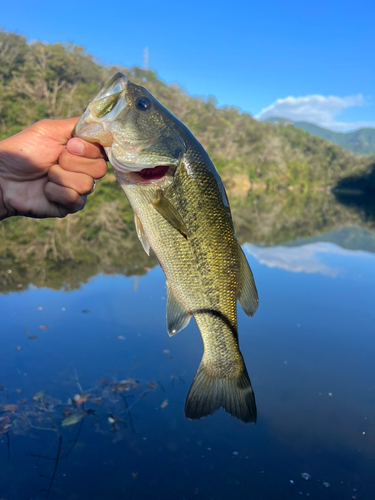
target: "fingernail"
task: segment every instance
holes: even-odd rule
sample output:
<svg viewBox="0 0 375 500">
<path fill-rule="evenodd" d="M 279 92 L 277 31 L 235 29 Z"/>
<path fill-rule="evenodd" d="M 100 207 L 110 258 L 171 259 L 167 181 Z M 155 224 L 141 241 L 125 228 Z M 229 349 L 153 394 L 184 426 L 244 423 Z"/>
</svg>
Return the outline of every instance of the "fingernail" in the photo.
<svg viewBox="0 0 375 500">
<path fill-rule="evenodd" d="M 76 138 L 74 138 L 69 140 L 67 144 L 67 148 L 70 153 L 78 155 L 82 155 L 84 154 L 84 150 L 85 148 L 83 143 L 80 139 Z"/>
</svg>

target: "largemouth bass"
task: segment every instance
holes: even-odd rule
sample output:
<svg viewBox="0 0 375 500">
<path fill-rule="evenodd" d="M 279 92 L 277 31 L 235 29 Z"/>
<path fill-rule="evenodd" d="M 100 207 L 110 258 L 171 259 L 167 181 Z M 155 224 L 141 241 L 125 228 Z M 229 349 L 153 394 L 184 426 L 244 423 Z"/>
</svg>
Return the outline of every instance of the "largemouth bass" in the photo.
<svg viewBox="0 0 375 500">
<path fill-rule="evenodd" d="M 151 246 L 166 276 L 167 302 L 166 318 L 168 335 L 173 336 L 187 326 L 193 315 L 200 330 L 204 346 L 204 354 L 186 399 L 185 414 L 189 419 L 197 419 L 211 414 L 221 407 L 232 415 L 245 422 L 256 422 L 256 407 L 254 394 L 238 343 L 236 300 L 250 318 L 258 308 L 258 296 L 251 269 L 235 236 L 228 200 L 221 180 L 206 151 L 187 128 L 144 88 L 131 82 L 122 73 L 117 73 L 92 101 L 75 127 L 73 134 L 88 141 L 100 143 L 105 149 L 116 176 L 134 211 L 136 231 L 144 249 L 148 254 Z"/>
</svg>

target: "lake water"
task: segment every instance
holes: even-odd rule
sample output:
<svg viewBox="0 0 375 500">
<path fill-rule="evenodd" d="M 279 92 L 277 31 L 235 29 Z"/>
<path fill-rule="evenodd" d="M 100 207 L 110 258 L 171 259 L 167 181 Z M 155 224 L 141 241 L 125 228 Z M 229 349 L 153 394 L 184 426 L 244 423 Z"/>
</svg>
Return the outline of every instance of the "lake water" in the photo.
<svg viewBox="0 0 375 500">
<path fill-rule="evenodd" d="M 334 500 L 375 499 L 375 237 L 372 213 L 328 201 L 329 207 L 307 215 L 306 206 L 315 207 L 314 203 L 304 203 L 299 215 L 288 216 L 288 206 L 270 222 L 270 211 L 261 204 L 233 208 L 238 235 L 254 274 L 260 297 L 260 309 L 251 320 L 239 309 L 239 342 L 254 389 L 258 411 L 257 425 L 246 425 L 221 410 L 200 421 L 188 421 L 184 415 L 185 399 L 204 350 L 195 322 L 170 339 L 165 324 L 165 278 L 159 266 L 138 251 L 127 264 L 127 250 L 110 262 L 98 259 L 85 265 L 75 266 L 73 257 L 63 260 L 57 252 L 51 266 L 28 257 L 32 242 L 22 241 L 22 258 L 12 249 L 1 248 L 0 298 L 1 330 L 0 367 L 0 496 L 1 500 L 78 499 L 186 499 L 297 499 L 303 497 Z M 110 254 L 114 235 L 98 245 Z M 85 255 L 89 254 L 95 244 L 92 240 Z"/>
</svg>

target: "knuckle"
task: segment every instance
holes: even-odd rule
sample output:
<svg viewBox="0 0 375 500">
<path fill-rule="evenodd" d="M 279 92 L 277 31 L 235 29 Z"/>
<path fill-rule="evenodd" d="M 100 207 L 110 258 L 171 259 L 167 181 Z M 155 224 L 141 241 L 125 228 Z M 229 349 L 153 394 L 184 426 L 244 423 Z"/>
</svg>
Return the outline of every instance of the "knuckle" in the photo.
<svg viewBox="0 0 375 500">
<path fill-rule="evenodd" d="M 107 161 L 106 163 L 105 159 L 100 159 L 99 162 L 99 167 L 102 174 L 103 177 L 107 172 L 108 168 Z"/>
<path fill-rule="evenodd" d="M 34 124 L 34 127 L 37 132 L 42 132 L 50 127 L 52 120 L 48 119 L 44 119 L 39 121 Z"/>
<path fill-rule="evenodd" d="M 93 162 L 90 169 L 90 175 L 91 175 L 96 178 L 94 179 L 99 179 L 104 176 L 107 170 L 107 165 L 103 164 L 103 160 L 93 160 Z"/>
<path fill-rule="evenodd" d="M 53 166 L 52 164 L 48 170 L 48 174 L 56 174 L 60 169 L 59 165 L 57 164 L 53 164 Z"/>
<path fill-rule="evenodd" d="M 48 173 L 48 179 L 49 181 L 59 183 L 61 176 L 60 169 L 58 165 L 53 165 L 49 168 Z"/>
<path fill-rule="evenodd" d="M 86 203 L 86 199 L 81 196 L 79 196 L 75 205 L 74 212 L 77 212 L 83 209 Z"/>
<path fill-rule="evenodd" d="M 71 161 L 70 157 L 73 156 L 66 150 L 64 150 L 59 157 L 58 162 L 59 166 L 63 168 L 65 170 L 67 170 Z"/>
<path fill-rule="evenodd" d="M 67 205 L 72 206 L 72 207 L 79 203 L 80 195 L 75 191 L 71 189 L 70 188 L 67 192 Z"/>
<path fill-rule="evenodd" d="M 86 193 L 92 190 L 94 181 L 93 180 L 91 177 L 89 177 L 83 181 L 82 186 L 82 193 Z"/>
<path fill-rule="evenodd" d="M 96 172 L 95 173 L 95 178 L 97 178 L 98 179 L 103 177 L 107 172 L 107 164 L 104 159 L 97 159 L 93 165 L 92 166 L 92 173 Z"/>
</svg>

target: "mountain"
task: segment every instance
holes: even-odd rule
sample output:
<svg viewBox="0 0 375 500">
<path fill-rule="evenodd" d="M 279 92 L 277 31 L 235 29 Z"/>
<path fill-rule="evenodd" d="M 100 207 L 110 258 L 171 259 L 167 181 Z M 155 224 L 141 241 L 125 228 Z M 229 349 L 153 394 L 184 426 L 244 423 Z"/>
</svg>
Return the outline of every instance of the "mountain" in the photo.
<svg viewBox="0 0 375 500">
<path fill-rule="evenodd" d="M 310 135 L 299 128 L 257 121 L 248 113 L 242 112 L 239 108 L 227 106 L 219 107 L 213 96 L 203 97 L 191 96 L 177 84 L 168 85 L 160 79 L 155 71 L 136 67 L 104 66 L 82 47 L 69 43 L 45 43 L 38 41 L 31 43 L 21 35 L 0 29 L 0 140 L 16 133 L 38 120 L 45 119 L 55 119 L 79 116 L 104 84 L 116 71 L 121 71 L 135 83 L 144 86 L 187 126 L 206 149 L 220 174 L 231 197 L 245 197 L 250 192 L 290 190 L 305 192 L 309 190 L 325 189 L 336 184 L 344 178 L 355 175 L 367 176 L 367 167 L 374 163 L 374 159 L 353 153 L 318 137 Z"/>
<path fill-rule="evenodd" d="M 340 146 L 343 148 L 356 153 L 367 155 L 375 154 L 375 128 L 364 128 L 351 132 L 344 133 L 336 132 L 323 128 L 311 123 L 302 121 L 294 121 L 287 119 L 276 117 L 271 117 L 265 120 L 271 123 L 278 123 L 282 122 L 286 125 L 292 125 L 303 130 L 311 135 L 320 137 Z"/>
</svg>

